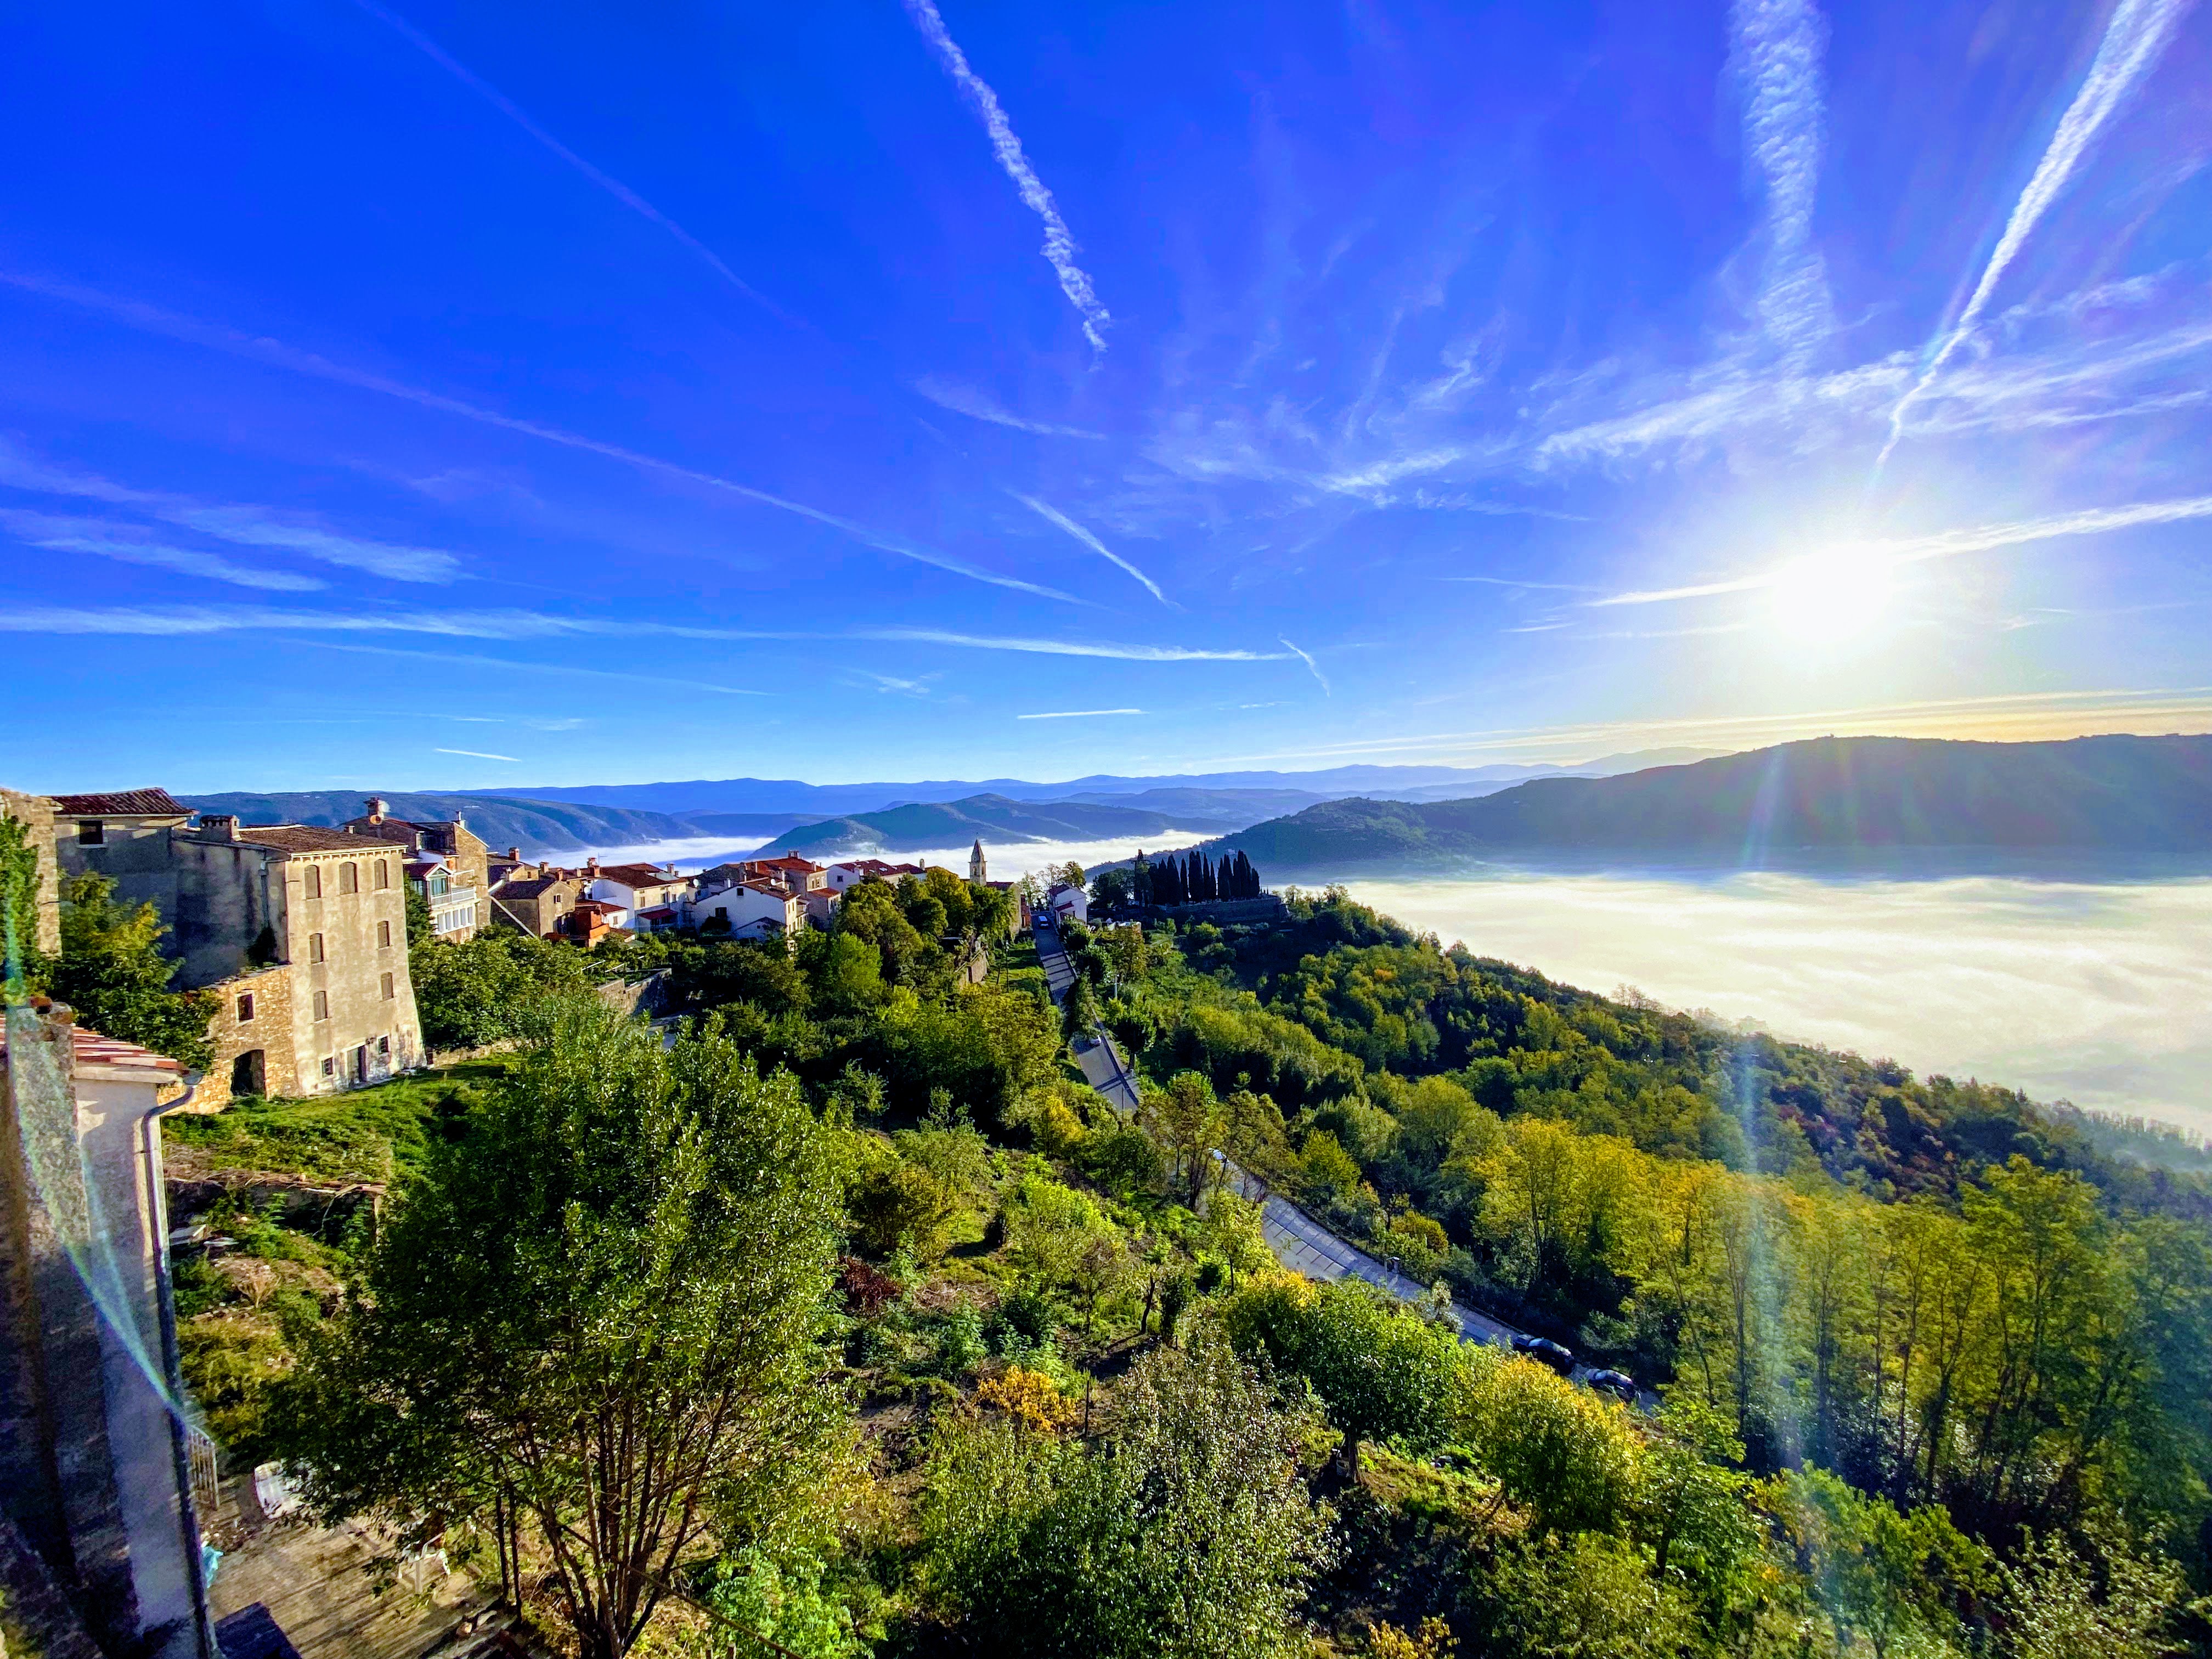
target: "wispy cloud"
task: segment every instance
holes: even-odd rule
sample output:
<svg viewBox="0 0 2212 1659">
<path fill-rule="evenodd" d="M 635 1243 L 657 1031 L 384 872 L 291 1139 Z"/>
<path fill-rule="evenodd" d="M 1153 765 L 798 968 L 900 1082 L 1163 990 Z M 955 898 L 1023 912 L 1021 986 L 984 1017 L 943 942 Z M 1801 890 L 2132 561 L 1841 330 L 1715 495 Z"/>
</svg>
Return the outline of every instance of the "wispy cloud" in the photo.
<svg viewBox="0 0 2212 1659">
<path fill-rule="evenodd" d="M 981 636 L 916 627 L 857 630 L 842 637 L 935 644 L 1029 653 L 1152 662 L 1286 660 L 1288 655 L 1304 655 L 1292 647 L 1290 653 L 1120 643 L 1099 641 L 1063 641 L 1032 638 Z"/>
<path fill-rule="evenodd" d="M 933 0 L 906 0 L 907 9 L 921 33 L 937 52 L 952 79 L 974 105 L 985 126 L 1000 165 L 1016 186 L 1023 202 L 1041 218 L 1046 229 L 1042 253 L 1054 270 L 1063 292 L 1081 317 L 1084 334 L 1096 352 L 1103 352 L 1111 316 L 1097 297 L 1091 277 L 1075 263 L 1077 246 L 1049 191 L 1030 165 L 993 89 L 974 72 L 960 47 L 951 38 Z"/>
<path fill-rule="evenodd" d="M 1015 716 L 1018 720 L 1050 720 L 1110 716 L 1140 715 L 1146 711 L 1133 708 L 1071 711 L 1054 711 L 1021 714 Z"/>
<path fill-rule="evenodd" d="M 1870 561 L 1904 563 L 2149 525 L 2166 524 L 2212 518 L 2212 495 L 2081 511 L 2019 522 L 1969 527 L 1905 538 L 1870 538 L 1850 543 L 1849 550 Z M 1662 589 L 1624 592 L 1589 602 L 1595 606 L 1639 605 L 1705 598 L 1763 589 L 1785 580 L 1795 562 L 1733 578 Z"/>
<path fill-rule="evenodd" d="M 568 149 L 507 97 L 449 55 L 404 19 L 372 0 L 355 0 L 361 9 L 393 29 L 420 52 L 489 103 L 546 149 L 624 206 L 661 229 L 706 264 L 729 286 L 783 320 L 792 321 L 790 315 L 738 276 L 721 258 L 684 228 L 627 186 Z"/>
<path fill-rule="evenodd" d="M 1158 585 L 1133 563 L 1109 550 L 1094 533 L 1040 499 L 1015 492 L 1015 498 L 1067 534 L 1133 578 L 1164 605 L 1170 604 Z"/>
<path fill-rule="evenodd" d="M 2065 189 L 2105 126 L 2159 57 L 2191 0 L 2118 0 L 2084 82 L 2062 118 L 2033 176 L 2013 209 L 2003 232 L 1960 313 L 1932 350 L 1921 374 L 1891 411 L 1888 436 L 1875 464 L 1877 473 L 1900 440 L 1907 411 L 1979 323 L 1998 285 L 2040 219 Z"/>
<path fill-rule="evenodd" d="M 860 641 L 937 645 L 1024 653 L 1146 662 L 1279 661 L 1305 653 L 1128 643 L 1092 639 L 1071 640 L 977 635 L 918 627 L 857 628 L 841 630 L 753 629 L 472 608 L 435 612 L 419 607 L 397 611 L 328 611 L 253 605 L 91 608 L 34 606 L 0 609 L 0 633 L 182 636 L 251 630 L 313 634 L 379 633 L 521 641 L 580 638 L 664 638 L 711 641 L 835 642 Z"/>
<path fill-rule="evenodd" d="M 441 747 L 433 750 L 435 753 L 518 763 L 521 763 L 520 758 L 483 751 L 474 751 L 459 749 Z"/>
<path fill-rule="evenodd" d="M 106 520 L 0 509 L 0 527 L 25 544 L 46 550 L 87 554 L 264 591 L 303 592 L 321 590 L 326 584 L 306 574 L 242 566 L 216 554 L 153 541 L 141 526 Z"/>
<path fill-rule="evenodd" d="M 434 652 L 393 647 L 339 642 L 324 639 L 298 639 L 289 643 L 316 649 L 552 676 L 638 684 L 738 696 L 769 696 L 769 693 L 684 678 L 590 667 L 565 662 L 532 662 L 459 653 Z M 586 724 L 582 719 L 526 719 L 521 722 L 542 731 L 556 732 L 571 730 Z"/>
<path fill-rule="evenodd" d="M 1072 427 L 1036 421 L 1012 413 L 979 390 L 936 376 L 924 376 L 914 382 L 914 390 L 923 398 L 947 410 L 983 422 L 1036 434 L 1102 441 L 1106 434 Z"/>
<path fill-rule="evenodd" d="M 702 471 L 529 420 L 507 415 L 343 364 L 264 337 L 257 337 L 82 287 L 0 270 L 0 282 L 109 315 L 131 326 L 314 378 L 370 392 L 490 427 L 514 433 L 757 502 L 832 528 L 867 546 L 987 584 L 1070 604 L 1086 603 L 1064 592 L 987 570 L 894 534 Z"/>
<path fill-rule="evenodd" d="M 1731 68 L 1743 98 L 1747 154 L 1764 207 L 1761 290 L 1756 306 L 1766 331 L 1790 362 L 1801 365 L 1832 331 L 1835 319 L 1824 264 L 1813 245 L 1811 232 L 1825 126 L 1822 63 L 1827 27 L 1813 0 L 1736 0 L 1731 10 Z"/>
<path fill-rule="evenodd" d="M 1285 638 L 1279 641 L 1291 654 L 1302 661 L 1322 687 L 1325 695 L 1333 696 L 1333 691 L 1329 683 L 1320 669 L 1314 657 Z"/>
<path fill-rule="evenodd" d="M 349 537 L 295 518 L 289 520 L 264 507 L 243 505 L 209 506 L 175 493 L 141 489 L 96 475 L 52 466 L 0 440 L 0 483 L 30 493 L 62 495 L 133 507 L 149 516 L 240 545 L 275 548 L 301 553 L 325 563 L 363 570 L 389 580 L 416 583 L 448 583 L 464 574 L 461 562 L 449 552 Z M 247 585 L 278 587 L 276 581 Z"/>
<path fill-rule="evenodd" d="M 1595 591 L 1588 584 L 1561 583 L 1480 575 L 1447 575 L 1439 579 L 1445 581 L 1495 586 L 1510 588 L 1569 592 L 1586 592 Z"/>
</svg>

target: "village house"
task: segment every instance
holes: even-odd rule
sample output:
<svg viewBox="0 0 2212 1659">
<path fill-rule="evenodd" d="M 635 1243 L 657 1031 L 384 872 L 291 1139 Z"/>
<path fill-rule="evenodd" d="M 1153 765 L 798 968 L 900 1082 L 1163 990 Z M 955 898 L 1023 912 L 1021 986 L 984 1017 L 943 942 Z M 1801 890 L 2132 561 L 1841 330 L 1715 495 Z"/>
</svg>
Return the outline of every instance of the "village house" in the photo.
<svg viewBox="0 0 2212 1659">
<path fill-rule="evenodd" d="M 1088 923 L 1088 899 L 1084 889 L 1079 886 L 1055 884 L 1048 894 L 1048 906 L 1056 923 L 1070 919 Z"/>
<path fill-rule="evenodd" d="M 673 865 L 625 864 L 603 866 L 592 857 L 586 865 L 588 896 L 613 907 L 621 914 L 610 925 L 647 931 L 680 925 L 684 908 L 696 890 L 694 878 L 680 874 Z M 647 920 L 655 912 L 667 913 Z"/>
<path fill-rule="evenodd" d="M 561 938 L 571 933 L 570 921 L 580 902 L 587 896 L 587 884 L 580 876 L 556 871 L 509 875 L 492 890 L 490 901 L 495 915 L 522 931 L 542 939 Z"/>
<path fill-rule="evenodd" d="M 179 1062 L 76 1025 L 67 1010 L 39 998 L 10 1015 L 0 1036 L 0 1583 L 12 1636 L 42 1655 L 136 1655 L 146 1659 L 204 1659 L 217 1651 L 198 1519 L 216 1496 L 215 1444 L 170 1404 L 184 1392 L 167 1316 L 167 1222 L 159 1115 L 186 1105 Z"/>
<path fill-rule="evenodd" d="M 823 870 L 824 884 L 840 894 L 871 877 L 894 883 L 905 875 L 921 876 L 924 867 L 913 864 L 890 864 L 877 859 L 862 859 L 830 865 Z"/>
<path fill-rule="evenodd" d="M 431 913 L 431 931 L 436 938 L 457 943 L 471 939 L 487 921 L 486 902 L 490 886 L 489 848 L 459 817 L 450 821 L 413 821 L 391 817 L 386 799 L 373 796 L 366 800 L 366 814 L 337 826 L 351 835 L 396 843 L 407 851 L 406 877 L 410 888 L 427 901 Z"/>
<path fill-rule="evenodd" d="M 187 824 L 191 811 L 160 787 L 53 797 L 55 851 L 63 880 L 89 872 L 112 879 L 118 901 L 131 907 L 151 901 L 166 925 L 176 924 L 176 867 L 168 853 L 171 832 Z"/>
<path fill-rule="evenodd" d="M 316 1095 L 379 1081 L 421 1064 L 424 1057 L 409 969 L 402 847 L 313 825 L 240 826 L 233 816 L 203 814 L 197 830 L 173 833 L 169 842 L 179 874 L 175 951 L 184 957 L 179 986 L 208 988 L 220 998 L 210 1035 L 217 1048 L 217 1067 L 210 1076 L 218 1092 Z"/>
<path fill-rule="evenodd" d="M 763 880 L 745 880 L 729 884 L 702 893 L 691 902 L 690 913 L 695 927 L 720 933 L 726 925 L 732 938 L 758 939 L 795 936 L 808 922 L 810 896 L 824 906 L 823 925 L 827 926 L 827 907 L 834 902 L 836 896 L 821 890 L 817 894 L 792 890 L 779 884 Z"/>
</svg>

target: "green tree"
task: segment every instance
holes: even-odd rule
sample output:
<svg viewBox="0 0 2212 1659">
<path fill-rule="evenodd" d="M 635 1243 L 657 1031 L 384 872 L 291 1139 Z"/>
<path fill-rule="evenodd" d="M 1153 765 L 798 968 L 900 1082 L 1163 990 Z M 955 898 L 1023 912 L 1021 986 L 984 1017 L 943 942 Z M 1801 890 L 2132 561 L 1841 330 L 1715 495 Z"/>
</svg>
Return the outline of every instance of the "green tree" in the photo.
<svg viewBox="0 0 2212 1659">
<path fill-rule="evenodd" d="M 590 995 L 592 975 L 589 958 L 573 946 L 509 932 L 483 933 L 462 943 L 436 940 L 410 951 L 410 967 L 424 1042 L 432 1049 L 482 1047 L 520 1035 L 549 1001 Z"/>
<path fill-rule="evenodd" d="M 202 1070 L 212 1062 L 214 1050 L 207 1033 L 216 1000 L 208 993 L 173 991 L 168 988 L 180 964 L 161 955 L 158 944 L 167 931 L 151 902 L 127 908 L 114 902 L 115 883 L 103 875 L 87 872 L 70 879 L 62 890 L 61 951 L 48 970 L 46 989 L 76 1011 L 80 1024 L 112 1037 L 141 1045 Z"/>
<path fill-rule="evenodd" d="M 1298 1423 L 1272 1403 L 1267 1388 L 1219 1340 L 1199 1340 L 1185 1351 L 1158 1349 L 1138 1362 L 1123 1389 L 1105 1444 L 1088 1451 L 1007 1423 L 940 1419 L 921 1503 L 931 1596 L 955 1618 L 968 1650 L 1012 1659 L 1287 1659 L 1309 1650 L 1297 1613 L 1306 1583 L 1331 1554 L 1326 1519 L 1310 1497 L 1297 1464 Z"/>
<path fill-rule="evenodd" d="M 684 1558 L 711 1540 L 731 1550 L 777 1543 L 804 1515 L 848 1439 L 843 1407 L 826 1380 L 823 1315 L 840 1219 L 823 1137 L 793 1080 L 765 1079 L 712 1027 L 668 1048 L 653 1029 L 583 1003 L 555 1009 L 520 1066 L 394 1212 L 368 1262 L 362 1294 L 344 1304 L 271 1407 L 278 1443 L 305 1470 L 310 1501 L 327 1518 L 376 1513 L 411 1527 L 425 1516 L 465 1518 L 501 1499 L 533 1535 L 554 1595 L 587 1659 L 619 1659 L 644 1632 Z"/>
<path fill-rule="evenodd" d="M 1178 1181 L 1185 1200 L 1194 1204 L 1212 1168 L 1211 1153 L 1221 1144 L 1222 1111 L 1211 1084 L 1202 1073 L 1187 1070 L 1176 1073 L 1164 1089 L 1145 1088 L 1140 1099 L 1140 1122 L 1169 1154 L 1171 1176 Z"/>
<path fill-rule="evenodd" d="M 2002 1650 L 2009 1659 L 2070 1659 L 2094 1654 L 2100 1659 L 2160 1659 L 2181 1650 L 2167 1638 L 2175 1615 L 2188 1594 L 2187 1577 L 2179 1562 L 2136 1557 L 2114 1528 L 2093 1528 L 2104 1562 L 2101 1574 L 2057 1534 L 2030 1535 L 2017 1560 L 1997 1567 L 1998 1598 L 2007 1614 Z M 2200 1602 L 2195 1609 L 2200 1618 L 2212 1608 Z"/>
<path fill-rule="evenodd" d="M 1398 1441 L 1416 1450 L 1431 1449 L 1452 1438 L 1465 1361 L 1455 1334 L 1425 1320 L 1362 1281 L 1346 1279 L 1316 1287 L 1285 1279 L 1252 1288 L 1238 1296 L 1225 1313 L 1226 1328 L 1240 1352 L 1265 1354 L 1277 1368 L 1304 1377 L 1324 1401 L 1330 1422 L 1344 1437 L 1346 1463 L 1356 1479 L 1362 1441 Z"/>
<path fill-rule="evenodd" d="M 1845 1641 L 1863 1640 L 1875 1659 L 1955 1642 L 1960 1628 L 1951 1608 L 1954 1586 L 1977 1574 L 1976 1547 L 1959 1534 L 1941 1506 L 1930 1505 L 1901 1512 L 1883 1498 L 1863 1495 L 1841 1479 L 1822 1469 L 1807 1469 L 1788 1478 L 1785 1518 L 1820 1603 Z M 2083 1654 L 2110 1650 L 2085 1646 L 2063 1650 Z"/>
<path fill-rule="evenodd" d="M 406 939 L 410 952 L 436 942 L 432 913 L 427 896 L 410 881 L 406 886 L 404 900 Z"/>
<path fill-rule="evenodd" d="M 40 880 L 36 849 L 30 844 L 27 827 L 19 821 L 0 813 L 0 1002 L 12 1004 L 21 1001 L 35 984 L 43 984 L 48 967 L 37 946 L 37 916 Z"/>
</svg>

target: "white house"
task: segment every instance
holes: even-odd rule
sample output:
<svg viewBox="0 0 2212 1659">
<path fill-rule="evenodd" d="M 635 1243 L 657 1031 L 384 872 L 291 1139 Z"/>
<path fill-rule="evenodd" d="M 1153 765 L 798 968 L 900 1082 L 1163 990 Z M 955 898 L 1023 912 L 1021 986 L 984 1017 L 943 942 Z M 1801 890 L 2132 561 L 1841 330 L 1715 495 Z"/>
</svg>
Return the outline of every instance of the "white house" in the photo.
<svg viewBox="0 0 2212 1659">
<path fill-rule="evenodd" d="M 829 866 L 823 872 L 825 884 L 831 890 L 841 893 L 872 876 L 888 882 L 896 882 L 902 876 L 911 874 L 918 876 L 922 873 L 922 866 L 910 864 L 894 865 L 875 859 L 861 859 Z"/>
<path fill-rule="evenodd" d="M 732 938 L 792 937 L 807 925 L 810 894 L 792 892 L 768 881 L 738 882 L 699 896 L 691 902 L 689 913 L 694 924 L 702 928 L 714 921 L 727 922 Z"/>
<path fill-rule="evenodd" d="M 1087 925 L 1087 897 L 1082 887 L 1056 884 L 1050 890 L 1048 902 L 1056 923 L 1071 918 Z"/>
<path fill-rule="evenodd" d="M 592 858 L 586 865 L 587 896 L 615 907 L 622 915 L 610 917 L 610 926 L 644 928 L 676 925 L 693 892 L 694 878 L 679 874 L 673 866 L 631 864 L 602 866 Z M 666 913 L 650 917 L 647 913 Z"/>
</svg>

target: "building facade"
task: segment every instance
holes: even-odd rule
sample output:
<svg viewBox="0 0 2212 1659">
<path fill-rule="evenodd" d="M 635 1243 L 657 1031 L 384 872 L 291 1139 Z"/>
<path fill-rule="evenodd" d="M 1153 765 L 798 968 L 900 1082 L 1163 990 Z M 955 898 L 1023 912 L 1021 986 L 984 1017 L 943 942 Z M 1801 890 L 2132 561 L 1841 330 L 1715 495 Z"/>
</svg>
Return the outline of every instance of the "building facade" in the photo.
<svg viewBox="0 0 2212 1659">
<path fill-rule="evenodd" d="M 171 839 L 179 866 L 177 945 L 186 963 L 182 982 L 217 988 L 225 1000 L 215 1029 L 218 1044 L 231 1057 L 218 1085 L 277 1088 L 277 1079 L 292 1079 L 289 1092 L 313 1096 L 379 1081 L 422 1063 L 423 1054 L 408 962 L 404 847 L 331 829 L 294 825 L 240 827 L 234 818 L 205 814 L 198 830 Z M 286 968 L 289 984 L 279 989 L 263 969 Z"/>
<path fill-rule="evenodd" d="M 453 943 L 472 938 L 489 921 L 490 855 L 487 844 L 468 830 L 464 818 L 434 822 L 405 820 L 390 816 L 385 799 L 372 796 L 366 800 L 364 814 L 337 827 L 356 836 L 387 842 L 404 848 L 409 856 L 406 866 L 408 883 L 429 905 L 433 935 Z"/>
<path fill-rule="evenodd" d="M 0 1050 L 0 1585 L 12 1623 L 27 1624 L 32 1650 L 58 1659 L 220 1659 L 209 1613 L 194 1495 L 195 1455 L 211 1470 L 212 1446 L 187 1426 L 169 1302 L 157 1102 L 180 1081 L 179 1063 L 74 1025 L 62 1009 L 48 1005 L 8 1009 Z"/>
</svg>

